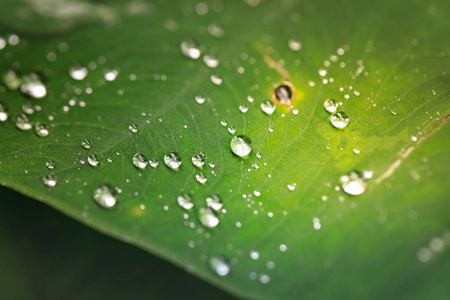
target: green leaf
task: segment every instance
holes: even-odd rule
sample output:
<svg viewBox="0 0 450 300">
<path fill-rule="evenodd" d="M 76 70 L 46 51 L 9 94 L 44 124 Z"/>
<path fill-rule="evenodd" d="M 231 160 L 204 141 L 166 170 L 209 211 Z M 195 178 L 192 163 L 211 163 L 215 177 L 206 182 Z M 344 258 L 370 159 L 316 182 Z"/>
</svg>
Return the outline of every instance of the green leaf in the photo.
<svg viewBox="0 0 450 300">
<path fill-rule="evenodd" d="M 45 203 L 99 231 L 146 250 L 235 295 L 246 298 L 315 298 L 359 298 L 444 299 L 450 292 L 445 280 L 450 261 L 449 215 L 447 202 L 450 180 L 447 174 L 449 139 L 450 46 L 447 2 L 337 1 L 246 1 L 208 1 L 204 3 L 163 1 L 143 2 L 49 1 L 12 2 L 1 14 L 3 37 L 14 31 L 20 38 L 19 45 L 6 45 L 1 56 L 0 73 L 15 68 L 18 78 L 32 71 L 40 75 L 48 91 L 43 100 L 24 97 L 19 90 L 2 89 L 1 101 L 9 107 L 10 119 L 0 124 L 0 183 Z M 288 79 L 296 91 L 291 107 L 278 104 L 273 116 L 262 113 L 260 104 L 273 96 L 274 87 Z M 49 131 L 47 138 L 15 128 L 14 120 L 28 101 L 41 109 L 28 116 L 31 122 L 47 124 Z M 367 180 L 367 190 L 360 196 L 347 195 L 341 187 L 340 176 L 373 169 L 373 178 Z M 197 217 L 212 193 L 220 196 L 225 209 L 217 213 L 220 223 L 214 228 L 204 228 Z M 180 43 L 192 39 L 198 43 L 203 54 L 215 54 L 221 63 L 214 69 L 208 68 L 202 60 L 182 56 Z M 253 150 L 246 159 L 231 153 L 229 125 L 252 140 Z M 323 104 L 328 97 L 342 103 L 339 108 L 349 115 L 349 124 L 341 130 L 333 127 Z M 103 184 L 118 188 L 117 204 L 108 209 L 95 204 L 94 193 Z M 211 257 L 223 256 L 230 266 L 230 274 L 220 277 L 209 267 Z M 156 168 L 137 169 L 131 161 L 137 152 L 160 162 Z M 181 154 L 183 163 L 177 171 L 166 167 L 162 158 L 172 150 Z M 76 64 L 88 68 L 88 77 L 78 82 L 69 76 L 69 69 Z M 177 196 L 188 193 L 195 206 L 188 212 L 177 206 Z M 190 157 L 201 152 L 208 157 L 202 170 L 192 165 Z M 53 188 L 43 185 L 43 175 L 55 174 L 58 182 Z M 117 78 L 110 82 L 104 78 L 109 69 L 117 71 Z M 298 52 L 289 47 L 290 38 L 302 42 Z M 99 165 L 93 168 L 86 160 L 91 155 L 98 157 Z M 208 181 L 202 185 L 195 178 L 202 171 Z M 210 78 L 216 74 L 224 81 L 217 86 Z M 86 138 L 93 143 L 88 150 L 81 146 Z M 55 170 L 46 169 L 47 160 L 55 162 Z M 195 96 L 206 96 L 204 104 L 197 104 Z M 238 106 L 245 104 L 249 111 L 243 114 Z M 130 123 L 138 127 L 136 134 L 129 130 Z M 67 10 L 69 4 L 78 9 Z"/>
</svg>

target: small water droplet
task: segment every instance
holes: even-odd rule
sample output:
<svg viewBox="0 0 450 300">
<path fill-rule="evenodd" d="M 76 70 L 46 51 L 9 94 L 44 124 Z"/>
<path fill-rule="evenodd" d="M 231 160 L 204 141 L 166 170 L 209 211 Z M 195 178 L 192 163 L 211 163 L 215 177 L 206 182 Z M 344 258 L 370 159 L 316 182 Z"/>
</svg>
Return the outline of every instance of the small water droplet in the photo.
<svg viewBox="0 0 450 300">
<path fill-rule="evenodd" d="M 92 141 L 88 139 L 86 139 L 82 141 L 82 144 L 83 148 L 88 149 L 90 149 L 92 146 Z"/>
<path fill-rule="evenodd" d="M 212 74 L 210 78 L 212 83 L 216 85 L 221 85 L 223 81 L 219 74 Z"/>
<path fill-rule="evenodd" d="M 290 104 L 293 96 L 293 92 L 291 87 L 287 84 L 281 84 L 275 88 L 275 97 L 279 102 L 281 104 Z"/>
<path fill-rule="evenodd" d="M 3 122 L 7 120 L 9 116 L 9 112 L 7 106 L 2 102 L 0 102 L 0 122 Z"/>
<path fill-rule="evenodd" d="M 43 178 L 43 181 L 44 185 L 48 187 L 52 187 L 56 186 L 57 182 L 57 176 L 52 173 L 48 173 L 50 174 L 46 174 Z"/>
<path fill-rule="evenodd" d="M 230 267 L 222 256 L 212 256 L 209 261 L 210 266 L 213 271 L 219 276 L 223 276 L 227 275 L 230 271 Z"/>
<path fill-rule="evenodd" d="M 205 227 L 211 228 L 215 227 L 219 224 L 219 220 L 211 208 L 207 207 L 201 207 L 198 214 L 198 218 L 201 224 Z"/>
<path fill-rule="evenodd" d="M 296 186 L 296 183 L 291 183 L 293 184 L 288 184 L 287 186 L 288 190 L 292 191 L 295 190 Z"/>
<path fill-rule="evenodd" d="M 17 74 L 15 70 L 11 69 L 9 69 L 3 76 L 3 81 L 6 86 L 9 90 L 17 90 L 20 86 L 22 83 L 22 81 Z"/>
<path fill-rule="evenodd" d="M 53 170 L 55 167 L 55 165 L 53 161 L 52 160 L 48 160 L 46 163 L 46 167 L 50 170 Z"/>
<path fill-rule="evenodd" d="M 359 195 L 365 192 L 365 191 L 367 187 L 367 182 L 358 173 L 354 172 L 351 172 L 347 175 L 345 175 L 340 178 L 341 184 L 343 189 L 347 194 L 354 195 Z"/>
<path fill-rule="evenodd" d="M 265 113 L 269 115 L 273 114 L 276 108 L 276 106 L 274 102 L 270 100 L 266 100 L 261 103 L 261 110 Z"/>
<path fill-rule="evenodd" d="M 69 73 L 72 79 L 77 80 L 83 80 L 88 74 L 88 69 L 85 67 L 83 67 L 78 64 L 74 65 L 69 68 Z"/>
<path fill-rule="evenodd" d="M 49 135 L 49 131 L 47 126 L 45 124 L 37 123 L 36 123 L 34 127 L 35 127 L 35 131 L 38 136 L 41 137 L 45 137 Z"/>
<path fill-rule="evenodd" d="M 294 108 L 292 112 L 294 115 L 297 115 L 299 112 L 298 108 Z"/>
<path fill-rule="evenodd" d="M 242 157 L 249 155 L 252 150 L 252 142 L 250 138 L 244 135 L 239 135 L 234 137 L 233 137 L 230 144 L 232 152 L 236 155 Z"/>
<path fill-rule="evenodd" d="M 336 112 L 339 105 L 337 102 L 332 99 L 326 99 L 324 103 L 324 107 L 327 112 L 332 113 Z"/>
<path fill-rule="evenodd" d="M 215 194 L 214 194 L 211 196 L 206 198 L 206 202 L 207 206 L 216 211 L 218 211 L 223 208 L 223 204 L 219 196 Z"/>
<path fill-rule="evenodd" d="M 235 134 L 236 130 L 237 129 L 233 126 L 229 126 L 231 127 L 228 127 L 228 132 L 231 134 Z"/>
<path fill-rule="evenodd" d="M 249 254 L 251 259 L 256 260 L 258 260 L 260 256 L 259 252 L 252 250 L 251 250 Z"/>
<path fill-rule="evenodd" d="M 331 121 L 332 125 L 336 128 L 341 129 L 345 128 L 349 122 L 349 118 L 347 114 L 345 112 L 341 111 L 336 111 L 338 112 L 334 112 L 331 116 Z"/>
<path fill-rule="evenodd" d="M 195 154 L 192 158 L 192 164 L 197 167 L 201 168 L 205 163 L 206 158 L 204 153 L 203 152 L 199 152 L 201 153 Z"/>
<path fill-rule="evenodd" d="M 172 152 L 174 151 L 170 152 L 164 156 L 164 161 L 165 165 L 171 169 L 178 169 L 182 163 L 181 155 L 177 152 Z"/>
<path fill-rule="evenodd" d="M 411 136 L 411 141 L 415 142 L 416 140 L 417 142 L 417 137 L 415 136 Z"/>
<path fill-rule="evenodd" d="M 194 59 L 198 59 L 201 55 L 201 51 L 199 46 L 198 46 L 197 42 L 191 39 L 187 40 L 182 41 L 180 47 L 183 55 L 186 57 Z"/>
<path fill-rule="evenodd" d="M 239 106 L 239 110 L 243 113 L 247 113 L 248 111 L 248 106 L 244 104 L 243 104 Z"/>
<path fill-rule="evenodd" d="M 199 104 L 203 104 L 205 102 L 206 98 L 202 95 L 199 95 L 195 97 L 195 101 Z"/>
<path fill-rule="evenodd" d="M 302 45 L 300 41 L 296 39 L 292 38 L 293 39 L 289 39 L 288 44 L 289 48 L 293 51 L 299 51 L 302 47 Z"/>
<path fill-rule="evenodd" d="M 97 188 L 94 192 L 94 199 L 99 206 L 106 208 L 110 208 L 114 206 L 117 202 L 116 196 L 115 195 L 116 193 L 114 189 L 109 186 L 105 184 L 104 184 Z"/>
<path fill-rule="evenodd" d="M 199 172 L 201 173 L 195 175 L 195 177 L 197 181 L 198 182 L 202 184 L 206 183 L 207 181 L 207 179 L 204 173 L 203 172 Z"/>
<path fill-rule="evenodd" d="M 220 63 L 218 58 L 214 55 L 212 54 L 206 54 L 205 56 L 204 54 L 203 60 L 206 66 L 208 66 L 210 68 L 216 68 L 219 64 Z"/>
<path fill-rule="evenodd" d="M 194 207 L 194 204 L 188 194 L 184 194 L 177 197 L 177 199 L 178 205 L 182 208 L 188 210 Z"/>
<path fill-rule="evenodd" d="M 261 274 L 259 278 L 259 279 L 262 284 L 266 284 L 270 282 L 270 276 L 266 274 Z"/>
<path fill-rule="evenodd" d="M 149 164 L 152 168 L 156 168 L 159 164 L 159 162 L 155 159 L 150 159 L 149 162 Z"/>
<path fill-rule="evenodd" d="M 129 128 L 130 132 L 135 133 L 138 131 L 138 126 L 135 124 L 133 123 L 129 125 Z"/>
<path fill-rule="evenodd" d="M 392 109 L 391 112 L 392 115 L 396 115 L 397 113 L 398 112 L 394 109 Z"/>
<path fill-rule="evenodd" d="M 212 24 L 208 26 L 208 33 L 212 36 L 219 38 L 223 37 L 225 33 L 224 34 L 224 29 L 215 24 Z"/>
<path fill-rule="evenodd" d="M 106 70 L 104 73 L 104 79 L 111 82 L 112 81 L 113 81 L 117 78 L 118 74 L 118 70 L 114 69 L 112 70 Z"/>
<path fill-rule="evenodd" d="M 318 70 L 319 75 L 323 77 L 327 75 L 327 70 L 322 68 Z"/>
<path fill-rule="evenodd" d="M 146 168 L 148 163 L 145 158 L 144 155 L 140 154 L 141 153 L 136 153 L 133 157 L 132 161 L 134 166 L 139 169 L 144 169 Z"/>
<path fill-rule="evenodd" d="M 45 97 L 47 94 L 47 90 L 45 86 L 41 81 L 37 74 L 32 72 L 23 77 L 23 82 L 21 86 L 20 87 L 21 92 L 26 95 L 37 99 Z"/>
<path fill-rule="evenodd" d="M 360 150 L 356 148 L 354 148 L 353 151 L 355 154 L 359 154 L 360 152 Z"/>
<path fill-rule="evenodd" d="M 216 164 L 215 166 L 215 162 L 211 161 L 209 164 L 210 169 L 211 168 L 215 168 Z"/>
<path fill-rule="evenodd" d="M 226 120 L 221 120 L 220 122 L 222 126 L 226 126 L 227 124 Z"/>
<path fill-rule="evenodd" d="M 33 114 L 35 111 L 33 104 L 31 102 L 27 102 L 22 105 L 22 111 L 23 109 L 24 113 L 29 114 Z"/>
<path fill-rule="evenodd" d="M 96 167 L 99 163 L 98 159 L 97 159 L 96 155 L 89 155 L 87 159 L 89 164 L 94 167 Z"/>
<path fill-rule="evenodd" d="M 22 113 L 18 115 L 15 120 L 15 125 L 18 129 L 23 130 L 28 130 L 32 128 L 32 124 L 28 119 L 28 117 L 24 114 Z"/>
</svg>

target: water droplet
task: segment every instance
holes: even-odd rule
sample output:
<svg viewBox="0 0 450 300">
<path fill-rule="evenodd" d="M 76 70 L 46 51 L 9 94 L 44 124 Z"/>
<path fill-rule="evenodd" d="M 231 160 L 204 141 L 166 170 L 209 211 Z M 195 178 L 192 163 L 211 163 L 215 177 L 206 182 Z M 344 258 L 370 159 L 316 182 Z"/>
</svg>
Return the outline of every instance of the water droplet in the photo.
<svg viewBox="0 0 450 300">
<path fill-rule="evenodd" d="M 130 132 L 135 133 L 138 131 L 138 128 L 136 124 L 133 123 L 129 125 L 129 128 Z"/>
<path fill-rule="evenodd" d="M 201 153 L 195 154 L 192 158 L 192 164 L 197 167 L 201 168 L 205 163 L 206 158 L 203 152 L 199 152 Z"/>
<path fill-rule="evenodd" d="M 243 104 L 239 106 L 239 110 L 243 113 L 244 113 L 248 112 L 248 106 L 247 106 L 244 104 Z"/>
<path fill-rule="evenodd" d="M 35 110 L 32 103 L 31 102 L 27 102 L 22 105 L 22 111 L 23 109 L 24 113 L 28 114 L 32 114 L 36 111 Z"/>
<path fill-rule="evenodd" d="M 202 95 L 198 95 L 196 96 L 195 97 L 195 101 L 199 104 L 203 104 L 205 101 L 206 100 L 204 96 Z"/>
<path fill-rule="evenodd" d="M 288 190 L 292 191 L 295 190 L 296 186 L 296 183 L 291 183 L 293 184 L 288 184 L 287 186 Z"/>
<path fill-rule="evenodd" d="M 261 194 L 262 193 L 258 190 L 254 190 L 253 193 L 256 197 L 259 197 Z"/>
<path fill-rule="evenodd" d="M 266 274 L 261 274 L 259 278 L 259 279 L 262 284 L 266 284 L 270 282 L 270 276 Z"/>
<path fill-rule="evenodd" d="M 293 51 L 298 51 L 302 48 L 302 44 L 296 39 L 289 39 L 288 44 L 289 48 Z"/>
<path fill-rule="evenodd" d="M 363 173 L 362 178 L 365 180 L 371 179 L 373 177 L 374 171 L 370 170 L 364 170 Z"/>
<path fill-rule="evenodd" d="M 212 83 L 216 85 L 221 85 L 223 81 L 221 77 L 219 76 L 221 75 L 216 74 L 212 74 L 210 78 Z"/>
<path fill-rule="evenodd" d="M 334 112 L 331 116 L 331 121 L 332 125 L 336 128 L 341 129 L 345 128 L 349 122 L 349 118 L 347 114 L 345 112 L 341 111 L 336 111 L 338 112 Z"/>
<path fill-rule="evenodd" d="M 332 113 L 336 112 L 339 105 L 337 102 L 332 99 L 326 99 L 324 103 L 324 107 L 327 112 Z"/>
<path fill-rule="evenodd" d="M 17 74 L 13 69 L 9 69 L 3 76 L 3 81 L 6 86 L 9 90 L 17 90 L 20 86 L 22 83 L 22 81 Z"/>
<path fill-rule="evenodd" d="M 211 197 L 207 197 L 206 200 L 206 202 L 207 206 L 216 211 L 218 211 L 223 208 L 223 204 L 219 196 L 215 194 L 214 193 Z"/>
<path fill-rule="evenodd" d="M 21 86 L 20 87 L 21 92 L 24 94 L 33 98 L 42 98 L 46 96 L 47 94 L 47 90 L 45 86 L 41 81 L 36 73 L 31 72 L 23 77 L 23 82 Z"/>
<path fill-rule="evenodd" d="M 98 159 L 97 159 L 96 155 L 89 155 L 87 159 L 89 164 L 94 167 L 96 167 L 99 163 Z"/>
<path fill-rule="evenodd" d="M 209 164 L 210 169 L 211 168 L 215 168 L 216 164 L 215 166 L 215 162 L 211 161 Z"/>
<path fill-rule="evenodd" d="M 227 124 L 226 120 L 221 120 L 220 122 L 222 126 L 226 126 Z"/>
<path fill-rule="evenodd" d="M 139 169 L 144 169 L 146 168 L 148 163 L 145 158 L 144 155 L 140 154 L 141 153 L 136 153 L 133 157 L 132 161 L 134 166 Z"/>
<path fill-rule="evenodd" d="M 261 110 L 265 113 L 269 115 L 273 114 L 276 108 L 276 106 L 273 101 L 269 100 L 266 100 L 261 103 Z"/>
<path fill-rule="evenodd" d="M 114 189 L 109 186 L 105 184 L 104 184 L 97 188 L 94 192 L 94 199 L 99 206 L 106 208 L 110 208 L 114 206 L 117 202 L 116 196 L 115 195 L 116 193 Z"/>
<path fill-rule="evenodd" d="M 215 227 L 219 224 L 219 220 L 211 208 L 207 207 L 201 207 L 198 214 L 198 218 L 201 224 L 206 227 L 211 228 Z"/>
<path fill-rule="evenodd" d="M 110 81 L 110 82 L 115 80 L 117 78 L 118 74 L 118 70 L 114 69 L 112 70 L 107 70 L 104 72 L 104 76 L 105 80 Z"/>
<path fill-rule="evenodd" d="M 353 195 L 359 195 L 365 192 L 365 191 L 367 187 L 367 183 L 358 173 L 354 172 L 351 172 L 347 175 L 345 175 L 340 178 L 343 190 L 348 194 Z"/>
<path fill-rule="evenodd" d="M 241 157 L 245 157 L 245 156 L 249 155 L 252 150 L 252 142 L 250 138 L 244 135 L 239 135 L 234 137 L 233 137 L 231 141 L 231 149 L 234 154 Z"/>
<path fill-rule="evenodd" d="M 327 75 L 327 70 L 326 69 L 322 69 L 322 68 L 318 70 L 319 75 L 323 77 Z"/>
<path fill-rule="evenodd" d="M 416 140 L 417 142 L 417 137 L 415 136 L 411 136 L 411 141 L 415 142 Z"/>
<path fill-rule="evenodd" d="M 299 112 L 298 108 L 294 108 L 292 112 L 294 115 L 297 115 Z"/>
<path fill-rule="evenodd" d="M 279 250 L 282 252 L 286 252 L 287 250 L 287 246 L 284 244 L 282 244 L 279 246 Z"/>
<path fill-rule="evenodd" d="M 396 115 L 397 113 L 398 112 L 394 109 L 392 109 L 391 112 L 392 115 Z"/>
<path fill-rule="evenodd" d="M 171 169 L 178 169 L 182 163 L 181 155 L 177 152 L 170 152 L 164 156 L 164 161 L 165 165 Z"/>
<path fill-rule="evenodd" d="M 275 90 L 275 97 L 279 102 L 281 104 L 290 104 L 293 96 L 293 92 L 291 87 L 287 84 L 282 84 L 278 86 L 277 86 Z"/>
<path fill-rule="evenodd" d="M 198 59 L 200 57 L 201 53 L 200 47 L 198 45 L 195 40 L 190 39 L 181 42 L 181 48 L 182 54 L 186 57 L 194 59 Z"/>
<path fill-rule="evenodd" d="M 223 276 L 227 275 L 230 271 L 230 267 L 222 256 L 212 256 L 209 261 L 210 266 L 213 271 L 219 276 Z"/>
<path fill-rule="evenodd" d="M 228 127 L 228 132 L 231 134 L 235 134 L 236 130 L 237 129 L 233 126 L 229 126 L 231 127 Z"/>
<path fill-rule="evenodd" d="M 83 80 L 88 74 L 88 69 L 77 64 L 72 66 L 69 69 L 69 73 L 72 79 L 77 80 Z"/>
<path fill-rule="evenodd" d="M 259 252 L 252 250 L 249 254 L 251 259 L 255 260 L 259 259 L 260 255 Z"/>
<path fill-rule="evenodd" d="M 207 67 L 214 68 L 218 66 L 219 64 L 219 60 L 215 55 L 211 54 L 206 54 L 208 55 L 204 55 L 203 60 Z"/>
<path fill-rule="evenodd" d="M 28 130 L 32 128 L 32 124 L 28 119 L 28 117 L 24 114 L 22 113 L 18 115 L 15 120 L 15 125 L 18 129 L 23 130 Z"/>
<path fill-rule="evenodd" d="M 149 164 L 152 168 L 156 168 L 159 164 L 159 162 L 155 159 L 150 159 L 149 162 Z"/>
<path fill-rule="evenodd" d="M 198 182 L 202 184 L 206 183 L 207 181 L 207 179 L 204 173 L 203 172 L 199 172 L 201 173 L 195 175 L 195 177 L 197 181 Z"/>
<path fill-rule="evenodd" d="M 215 24 L 212 24 L 208 26 L 208 33 L 212 36 L 219 38 L 224 36 L 224 29 Z"/>
<path fill-rule="evenodd" d="M 46 167 L 51 170 L 53 170 L 55 167 L 55 165 L 53 161 L 52 160 L 48 160 L 46 163 Z"/>
<path fill-rule="evenodd" d="M 57 182 L 57 176 L 52 173 L 48 173 L 50 174 L 46 174 L 43 178 L 43 181 L 44 185 L 48 187 L 52 187 L 56 186 Z"/>
<path fill-rule="evenodd" d="M 2 102 L 0 102 L 0 122 L 3 122 L 7 120 L 9 116 L 9 113 L 6 105 Z"/>
<path fill-rule="evenodd" d="M 182 208 L 188 210 L 192 208 L 193 208 L 194 204 L 188 194 L 184 194 L 177 197 L 177 199 L 178 205 Z"/>
<path fill-rule="evenodd" d="M 92 141 L 88 139 L 86 139 L 82 141 L 82 144 L 83 148 L 88 149 L 90 149 L 92 146 Z"/>
<path fill-rule="evenodd" d="M 45 137 L 49 135 L 49 131 L 47 126 L 45 124 L 37 123 L 36 123 L 34 127 L 35 127 L 35 131 L 38 136 L 41 137 Z"/>
</svg>

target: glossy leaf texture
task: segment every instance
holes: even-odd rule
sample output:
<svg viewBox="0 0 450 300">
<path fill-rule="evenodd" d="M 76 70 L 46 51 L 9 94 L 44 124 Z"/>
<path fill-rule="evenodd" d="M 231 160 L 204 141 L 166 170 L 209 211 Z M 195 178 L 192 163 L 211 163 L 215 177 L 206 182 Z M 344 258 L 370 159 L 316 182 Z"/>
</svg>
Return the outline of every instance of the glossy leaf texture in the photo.
<svg viewBox="0 0 450 300">
<path fill-rule="evenodd" d="M 445 280 L 450 261 L 448 189 L 450 86 L 450 49 L 448 20 L 450 13 L 447 2 L 399 1 L 210 1 L 97 2 L 93 1 L 42 1 L 14 2 L 1 14 L 3 45 L 0 68 L 5 84 L 0 95 L 10 117 L 0 124 L 0 183 L 34 198 L 99 231 L 142 248 L 239 297 L 264 299 L 395 298 L 407 299 L 444 298 L 450 293 Z M 274 114 L 263 113 L 261 103 L 274 98 L 274 89 L 281 84 L 288 84 L 294 89 L 291 104 L 277 103 Z M 334 127 L 324 106 L 325 99 L 333 99 L 348 116 L 348 125 L 341 129 Z M 340 177 L 354 172 L 367 175 L 356 183 L 363 193 L 356 196 L 344 192 Z M 233 137 L 243 135 L 251 139 L 253 149 L 247 157 L 234 155 L 230 146 Z M 43 89 L 24 89 L 34 75 L 43 84 L 47 95 L 37 100 Z M 163 158 L 175 151 L 175 162 L 182 156 L 180 168 L 167 168 Z M 194 206 L 186 211 L 178 205 L 178 196 L 188 194 Z M 205 209 L 215 194 L 219 196 L 224 207 L 216 211 Z M 36 123 L 45 124 L 48 130 L 48 136 L 40 137 L 34 129 Z M 192 163 L 193 155 L 204 153 L 205 164 L 199 168 Z M 229 268 L 229 272 L 210 265 L 221 256 Z M 25 113 L 33 129 L 19 130 L 28 124 L 19 113 Z M 95 193 L 104 207 L 94 201 Z M 50 159 L 55 169 L 45 166 Z"/>
</svg>

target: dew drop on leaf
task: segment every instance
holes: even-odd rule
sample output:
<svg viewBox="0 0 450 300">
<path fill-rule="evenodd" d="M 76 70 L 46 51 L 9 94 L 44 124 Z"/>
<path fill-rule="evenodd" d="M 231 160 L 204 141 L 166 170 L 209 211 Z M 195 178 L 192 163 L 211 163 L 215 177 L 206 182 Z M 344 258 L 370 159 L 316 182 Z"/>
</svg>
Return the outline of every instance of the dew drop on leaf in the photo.
<svg viewBox="0 0 450 300">
<path fill-rule="evenodd" d="M 239 110 L 243 113 L 247 113 L 248 111 L 248 106 L 244 104 L 243 104 L 239 106 Z"/>
<path fill-rule="evenodd" d="M 210 266 L 213 271 L 219 276 L 223 276 L 227 275 L 230 271 L 230 267 L 222 256 L 212 256 L 209 261 Z"/>
<path fill-rule="evenodd" d="M 250 258 L 253 260 L 258 260 L 260 256 L 259 252 L 252 250 L 251 250 L 249 254 Z"/>
<path fill-rule="evenodd" d="M 212 228 L 216 227 L 219 223 L 219 219 L 211 209 L 212 208 L 206 207 L 202 207 L 201 209 L 200 207 L 198 214 L 198 218 L 200 222 L 203 226 L 208 228 Z"/>
<path fill-rule="evenodd" d="M 200 57 L 201 53 L 200 47 L 198 45 L 194 40 L 190 39 L 188 40 L 186 40 L 182 41 L 180 47 L 183 55 L 186 57 L 194 59 L 198 59 Z"/>
<path fill-rule="evenodd" d="M 99 162 L 96 156 L 97 155 L 91 155 L 87 158 L 89 165 L 90 165 L 94 167 L 98 166 Z"/>
<path fill-rule="evenodd" d="M 178 205 L 182 208 L 188 210 L 193 208 L 194 206 L 194 204 L 188 194 L 184 194 L 177 197 L 177 199 Z"/>
<path fill-rule="evenodd" d="M 88 139 L 84 139 L 82 142 L 82 144 L 83 148 L 88 149 L 90 149 L 92 146 L 92 141 Z"/>
<path fill-rule="evenodd" d="M 296 39 L 292 39 L 294 38 L 290 39 L 289 38 L 288 44 L 289 48 L 293 51 L 299 51 L 302 47 L 302 45 L 300 41 Z"/>
<path fill-rule="evenodd" d="M 46 163 L 46 167 L 50 170 L 53 170 L 55 167 L 55 165 L 53 161 L 52 160 L 48 160 Z"/>
<path fill-rule="evenodd" d="M 345 128 L 349 122 L 349 118 L 347 114 L 345 112 L 341 111 L 336 111 L 338 112 L 334 112 L 331 116 L 331 121 L 332 125 L 336 128 L 341 129 Z"/>
<path fill-rule="evenodd" d="M 155 159 L 150 159 L 149 162 L 149 164 L 152 168 L 156 168 L 159 164 L 159 162 Z"/>
<path fill-rule="evenodd" d="M 113 81 L 117 78 L 118 74 L 118 70 L 114 69 L 112 70 L 107 70 L 104 72 L 104 76 L 105 80 L 109 81 Z"/>
<path fill-rule="evenodd" d="M 147 167 L 148 163 L 145 158 L 144 155 L 140 154 L 141 153 L 136 153 L 133 157 L 132 161 L 134 166 L 139 169 L 145 169 Z"/>
<path fill-rule="evenodd" d="M 203 60 L 206 66 L 208 66 L 210 68 L 216 68 L 219 64 L 220 63 L 218 58 L 214 55 L 212 54 L 206 54 L 205 56 L 204 54 Z"/>
<path fill-rule="evenodd" d="M 164 156 L 164 161 L 165 165 L 171 169 L 178 169 L 182 163 L 181 155 L 177 152 L 171 151 L 173 152 L 170 152 Z"/>
<path fill-rule="evenodd" d="M 205 101 L 206 100 L 204 96 L 202 95 L 198 95 L 196 96 L 195 97 L 195 101 L 199 104 L 203 104 Z"/>
<path fill-rule="evenodd" d="M 223 208 L 223 204 L 219 196 L 215 194 L 214 194 L 211 196 L 206 198 L 206 203 L 208 207 L 216 211 L 218 211 Z"/>
<path fill-rule="evenodd" d="M 234 137 L 233 137 L 230 144 L 232 152 L 236 155 L 242 157 L 249 155 L 252 150 L 252 142 L 250 138 L 244 135 L 239 135 Z"/>
<path fill-rule="evenodd" d="M 367 182 L 358 173 L 354 172 L 351 172 L 347 175 L 341 176 L 340 180 L 343 189 L 347 194 L 354 195 L 359 195 L 365 192 L 365 191 L 367 187 Z"/>
<path fill-rule="evenodd" d="M 83 80 L 88 74 L 88 69 L 85 67 L 83 67 L 78 64 L 74 65 L 69 68 L 69 74 L 73 80 Z"/>
<path fill-rule="evenodd" d="M 201 168 L 205 163 L 205 158 L 206 160 L 205 154 L 203 152 L 199 152 L 201 153 L 195 154 L 192 158 L 192 164 L 197 167 Z"/>
<path fill-rule="evenodd" d="M 17 74 L 13 69 L 9 69 L 3 76 L 3 81 L 6 87 L 10 90 L 17 90 L 20 86 L 22 83 L 22 81 Z"/>
<path fill-rule="evenodd" d="M 22 111 L 23 109 L 24 113 L 29 114 L 29 115 L 34 113 L 35 111 L 35 110 L 32 103 L 31 102 L 27 102 L 22 105 Z"/>
<path fill-rule="evenodd" d="M 43 181 L 44 185 L 48 187 L 52 187 L 56 186 L 57 182 L 57 176 L 52 173 L 48 173 L 50 174 L 46 174 L 43 178 Z"/>
<path fill-rule="evenodd" d="M 45 124 L 37 123 L 36 123 L 34 127 L 35 129 L 36 134 L 40 137 L 45 137 L 49 135 L 49 131 L 47 126 Z"/>
<path fill-rule="evenodd" d="M 9 112 L 5 104 L 1 102 L 0 103 L 0 122 L 3 122 L 7 120 L 9 116 Z"/>
<path fill-rule="evenodd" d="M 117 200 L 115 194 L 115 190 L 109 186 L 105 184 L 102 184 L 101 186 L 94 191 L 94 195 L 93 197 L 96 203 L 100 206 L 106 208 L 110 208 L 114 206 L 117 202 Z"/>
<path fill-rule="evenodd" d="M 198 182 L 202 184 L 206 183 L 207 181 L 207 179 L 204 173 L 203 172 L 199 172 L 201 173 L 195 175 L 195 177 L 197 181 Z"/>
<path fill-rule="evenodd" d="M 135 124 L 133 123 L 129 125 L 129 128 L 130 132 L 135 133 L 138 131 L 138 126 Z"/>
<path fill-rule="evenodd" d="M 324 103 L 324 107 L 327 112 L 332 113 L 336 112 L 339 105 L 335 100 L 331 99 L 326 99 Z"/>
<path fill-rule="evenodd" d="M 20 87 L 20 91 L 24 94 L 33 98 L 39 99 L 45 97 L 47 94 L 47 90 L 45 86 L 41 81 L 39 77 L 36 73 L 31 72 L 23 77 L 23 82 L 21 86 Z"/>
<path fill-rule="evenodd" d="M 234 134 L 236 132 L 236 128 L 234 126 L 230 126 L 229 128 L 228 126 L 228 131 L 230 134 Z"/>
<path fill-rule="evenodd" d="M 32 128 L 32 124 L 28 119 L 28 117 L 24 114 L 22 113 L 18 115 L 15 120 L 15 125 L 18 129 L 23 130 L 28 130 Z"/>
<path fill-rule="evenodd" d="M 210 78 L 212 83 L 216 85 L 221 85 L 223 81 L 219 74 L 212 74 Z"/>
</svg>

